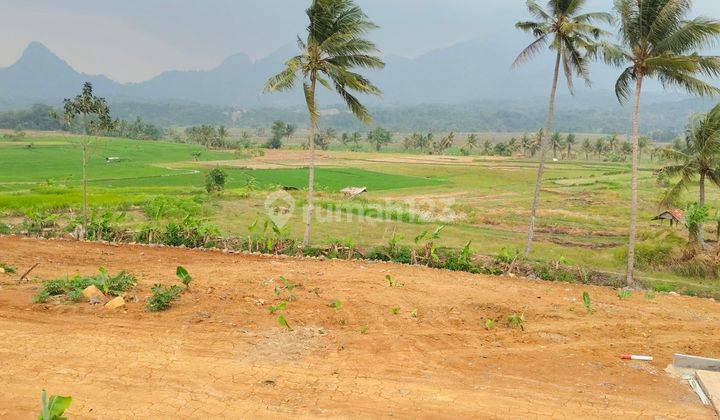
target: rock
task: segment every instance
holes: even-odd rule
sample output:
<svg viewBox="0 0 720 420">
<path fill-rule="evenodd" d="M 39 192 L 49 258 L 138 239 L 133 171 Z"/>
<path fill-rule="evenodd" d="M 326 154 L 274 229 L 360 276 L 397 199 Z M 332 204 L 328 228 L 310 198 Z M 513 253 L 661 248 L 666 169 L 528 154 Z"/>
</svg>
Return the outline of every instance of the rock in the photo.
<svg viewBox="0 0 720 420">
<path fill-rule="evenodd" d="M 100 297 L 98 296 L 92 296 L 88 299 L 88 303 L 91 305 L 97 305 L 102 303 L 102 301 Z"/>
<path fill-rule="evenodd" d="M 109 301 L 105 306 L 105 308 L 110 309 L 115 309 L 123 307 L 126 305 L 124 298 L 121 296 L 119 296 Z"/>
<path fill-rule="evenodd" d="M 105 300 L 105 296 L 95 285 L 91 285 L 84 289 L 82 293 L 83 295 L 86 299 L 90 299 L 94 297 L 100 300 Z"/>
</svg>

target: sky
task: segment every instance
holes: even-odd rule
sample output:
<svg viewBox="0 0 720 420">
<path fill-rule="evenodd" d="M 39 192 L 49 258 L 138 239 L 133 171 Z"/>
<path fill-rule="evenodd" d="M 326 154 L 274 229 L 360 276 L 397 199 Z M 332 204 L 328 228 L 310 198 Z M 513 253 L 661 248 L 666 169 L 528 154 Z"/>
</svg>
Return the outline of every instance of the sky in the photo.
<svg viewBox="0 0 720 420">
<path fill-rule="evenodd" d="M 230 55 L 243 52 L 255 59 L 261 58 L 285 45 L 293 43 L 297 34 L 302 32 L 306 24 L 304 12 L 311 0 L 67 0 L 3 0 L 0 12 L 0 67 L 10 65 L 18 59 L 26 45 L 33 41 L 40 41 L 78 70 L 90 74 L 103 74 L 121 82 L 142 81 L 168 70 L 196 70 L 213 68 Z M 493 38 L 502 43 L 504 34 L 513 30 L 513 23 L 527 17 L 524 0 L 355 0 L 380 27 L 372 36 L 384 55 L 395 55 L 412 58 L 432 50 L 477 38 Z M 720 18 L 720 0 L 695 0 L 695 13 Z M 588 9 L 611 10 L 612 0 L 589 0 Z M 523 45 L 509 45 L 520 49 Z"/>
</svg>

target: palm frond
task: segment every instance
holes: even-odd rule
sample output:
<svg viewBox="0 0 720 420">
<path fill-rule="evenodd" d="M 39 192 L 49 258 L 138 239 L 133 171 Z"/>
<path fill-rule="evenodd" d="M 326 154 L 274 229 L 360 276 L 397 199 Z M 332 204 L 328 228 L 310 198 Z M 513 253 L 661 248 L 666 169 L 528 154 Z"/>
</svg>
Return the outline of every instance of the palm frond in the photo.
<svg viewBox="0 0 720 420">
<path fill-rule="evenodd" d="M 620 103 L 625 103 L 629 98 L 632 89 L 631 82 L 635 79 L 633 67 L 627 67 L 621 74 L 616 82 L 615 87 L 615 93 L 617 98 Z"/>
<path fill-rule="evenodd" d="M 547 36 L 542 36 L 534 41 L 521 52 L 512 64 L 512 68 L 516 68 L 525 63 L 535 56 L 541 49 L 547 45 L 548 40 Z"/>
</svg>

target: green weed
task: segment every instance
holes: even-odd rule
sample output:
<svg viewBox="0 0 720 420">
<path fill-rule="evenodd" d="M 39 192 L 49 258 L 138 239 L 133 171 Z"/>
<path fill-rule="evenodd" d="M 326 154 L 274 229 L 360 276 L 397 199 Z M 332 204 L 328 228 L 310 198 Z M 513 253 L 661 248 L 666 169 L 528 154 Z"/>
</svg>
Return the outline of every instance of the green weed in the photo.
<svg viewBox="0 0 720 420">
<path fill-rule="evenodd" d="M 509 327 L 512 328 L 519 328 L 524 331 L 524 326 L 525 320 L 524 313 L 519 313 L 521 314 L 512 314 L 507 317 L 507 322 Z"/>
<path fill-rule="evenodd" d="M 588 292 L 584 292 L 582 297 L 583 305 L 586 310 L 588 314 L 592 314 L 594 311 L 594 309 L 592 305 L 590 296 Z"/>
<path fill-rule="evenodd" d="M 291 327 L 286 319 L 283 315 L 279 315 L 277 319 L 279 325 L 285 328 L 290 331 L 293 331 L 292 327 Z"/>
<path fill-rule="evenodd" d="M 158 284 L 155 284 L 151 289 L 152 294 L 146 304 L 146 309 L 151 312 L 157 312 L 164 311 L 170 308 L 172 302 L 179 298 L 184 289 L 179 286 L 173 285 L 169 287 Z"/>
</svg>

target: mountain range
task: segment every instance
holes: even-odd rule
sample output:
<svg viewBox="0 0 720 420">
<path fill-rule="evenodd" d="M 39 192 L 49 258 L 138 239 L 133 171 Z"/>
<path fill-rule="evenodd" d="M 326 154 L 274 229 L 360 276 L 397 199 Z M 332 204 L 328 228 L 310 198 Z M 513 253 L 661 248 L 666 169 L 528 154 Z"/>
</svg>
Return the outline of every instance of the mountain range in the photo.
<svg viewBox="0 0 720 420">
<path fill-rule="evenodd" d="M 190 103 L 247 108 L 274 106 L 293 106 L 303 103 L 301 91 L 278 94 L 260 94 L 267 78 L 281 69 L 285 60 L 296 52 L 295 47 L 284 47 L 264 58 L 254 61 L 242 53 L 231 56 L 215 68 L 209 70 L 189 71 L 167 71 L 149 80 L 136 83 L 118 83 L 105 76 L 82 74 L 39 42 L 33 42 L 28 45 L 17 62 L 8 67 L 0 69 L 0 107 L 5 109 L 23 107 L 34 103 L 59 104 L 62 99 L 77 94 L 85 81 L 92 82 L 98 95 L 106 97 L 112 102 L 157 103 Z M 473 40 L 430 52 L 417 58 L 385 57 L 386 68 L 369 75 L 384 92 L 382 99 L 366 98 L 370 106 L 391 105 L 414 105 L 426 103 L 451 104 L 483 100 L 517 100 L 544 103 L 550 83 L 549 75 L 552 65 L 551 54 L 542 54 L 535 60 L 518 69 L 510 68 L 517 51 L 504 48 L 491 40 Z M 617 70 L 597 65 L 593 68 L 596 90 L 589 90 L 578 81 L 576 87 L 579 92 L 597 92 L 607 102 L 614 100 L 610 91 Z M 330 105 L 338 103 L 338 98 L 328 93 L 319 95 L 320 104 Z M 518 38 L 516 44 L 522 46 L 525 39 Z"/>
</svg>

